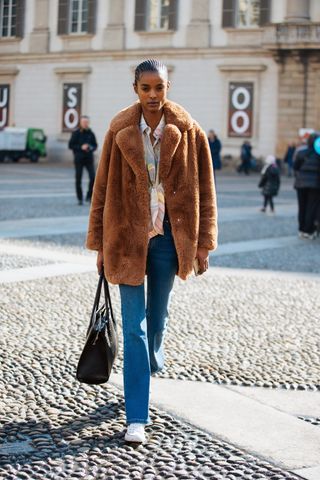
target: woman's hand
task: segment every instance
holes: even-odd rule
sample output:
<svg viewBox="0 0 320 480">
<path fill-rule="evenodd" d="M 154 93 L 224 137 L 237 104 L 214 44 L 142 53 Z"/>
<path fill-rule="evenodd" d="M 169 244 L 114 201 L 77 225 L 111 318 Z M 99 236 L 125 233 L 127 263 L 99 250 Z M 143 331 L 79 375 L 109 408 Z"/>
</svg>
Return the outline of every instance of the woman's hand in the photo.
<svg viewBox="0 0 320 480">
<path fill-rule="evenodd" d="M 205 248 L 200 247 L 200 248 L 197 249 L 196 259 L 197 257 L 199 264 L 199 274 L 202 274 L 208 269 L 209 265 L 209 251 Z"/>
<path fill-rule="evenodd" d="M 100 275 L 103 269 L 103 250 L 99 250 L 97 255 L 97 259 L 96 263 L 98 271 L 99 276 Z"/>
</svg>

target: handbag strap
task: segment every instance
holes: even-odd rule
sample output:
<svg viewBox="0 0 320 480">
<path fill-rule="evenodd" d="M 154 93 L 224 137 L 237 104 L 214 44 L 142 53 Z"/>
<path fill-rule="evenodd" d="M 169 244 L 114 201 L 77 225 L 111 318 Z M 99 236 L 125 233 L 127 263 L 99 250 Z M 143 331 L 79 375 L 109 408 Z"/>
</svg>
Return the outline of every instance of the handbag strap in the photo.
<svg viewBox="0 0 320 480">
<path fill-rule="evenodd" d="M 110 309 L 111 317 L 114 322 L 114 316 L 112 306 L 111 298 L 110 293 L 109 286 L 108 282 L 103 273 L 104 288 L 104 292 L 105 298 L 106 307 Z"/>
<path fill-rule="evenodd" d="M 116 323 L 115 320 L 113 312 L 110 293 L 109 286 L 104 274 L 104 273 L 103 269 L 99 275 L 99 279 L 95 297 L 93 306 L 90 321 L 91 326 L 96 312 L 99 306 L 101 294 L 102 284 L 103 281 L 104 286 L 104 290 L 105 302 L 106 308 L 110 310 L 111 317 L 113 321 L 113 323 Z"/>
<path fill-rule="evenodd" d="M 90 320 L 90 324 L 91 324 L 94 317 L 96 311 L 99 305 L 100 300 L 101 292 L 103 277 L 103 271 L 101 275 L 100 273 L 98 284 L 94 301 L 91 315 Z"/>
</svg>

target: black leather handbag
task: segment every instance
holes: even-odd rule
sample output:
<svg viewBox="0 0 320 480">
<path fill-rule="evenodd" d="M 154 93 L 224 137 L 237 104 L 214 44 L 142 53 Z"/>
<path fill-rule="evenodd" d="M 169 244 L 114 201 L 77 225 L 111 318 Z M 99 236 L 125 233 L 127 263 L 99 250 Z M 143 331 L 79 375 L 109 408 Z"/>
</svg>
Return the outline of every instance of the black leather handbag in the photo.
<svg viewBox="0 0 320 480">
<path fill-rule="evenodd" d="M 111 370 L 118 353 L 118 343 L 117 324 L 113 313 L 108 283 L 102 270 L 100 275 L 93 307 L 89 324 L 86 335 L 86 341 L 78 362 L 76 377 L 80 382 L 91 384 L 99 384 L 107 382 L 110 376 Z M 105 301 L 101 307 L 99 307 L 102 286 L 102 282 L 104 285 L 104 293 Z"/>
</svg>

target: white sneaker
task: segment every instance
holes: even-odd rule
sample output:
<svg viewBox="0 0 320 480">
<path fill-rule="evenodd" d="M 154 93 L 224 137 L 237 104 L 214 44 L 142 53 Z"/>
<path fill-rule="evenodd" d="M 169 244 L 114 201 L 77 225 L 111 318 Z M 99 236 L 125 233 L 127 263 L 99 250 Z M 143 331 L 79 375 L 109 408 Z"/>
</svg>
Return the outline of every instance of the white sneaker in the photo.
<svg viewBox="0 0 320 480">
<path fill-rule="evenodd" d="M 145 424 L 137 423 L 133 423 L 128 425 L 127 431 L 125 435 L 125 441 L 132 442 L 138 442 L 142 443 L 146 441 L 145 433 L 144 430 Z"/>
<path fill-rule="evenodd" d="M 304 238 L 310 240 L 314 240 L 316 238 L 316 234 L 315 233 L 309 234 L 307 233 L 303 233 L 302 238 Z"/>
</svg>

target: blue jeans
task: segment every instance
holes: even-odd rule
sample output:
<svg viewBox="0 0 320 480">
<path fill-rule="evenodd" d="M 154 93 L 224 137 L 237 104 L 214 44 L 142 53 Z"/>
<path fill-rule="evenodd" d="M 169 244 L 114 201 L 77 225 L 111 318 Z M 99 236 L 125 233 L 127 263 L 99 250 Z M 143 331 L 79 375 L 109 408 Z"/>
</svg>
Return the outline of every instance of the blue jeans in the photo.
<svg viewBox="0 0 320 480">
<path fill-rule="evenodd" d="M 123 371 L 125 406 L 127 423 L 139 423 L 150 424 L 149 409 L 149 398 L 150 374 L 161 370 L 164 365 L 164 358 L 163 342 L 168 320 L 168 308 L 174 281 L 178 268 L 178 259 L 171 231 L 169 219 L 165 215 L 164 224 L 164 235 L 157 235 L 149 240 L 146 271 L 147 277 L 147 298 L 145 302 L 145 290 L 144 283 L 137 286 L 119 284 L 120 291 L 123 334 L 124 358 Z"/>
</svg>

